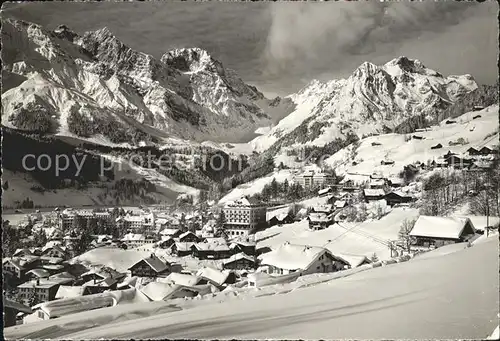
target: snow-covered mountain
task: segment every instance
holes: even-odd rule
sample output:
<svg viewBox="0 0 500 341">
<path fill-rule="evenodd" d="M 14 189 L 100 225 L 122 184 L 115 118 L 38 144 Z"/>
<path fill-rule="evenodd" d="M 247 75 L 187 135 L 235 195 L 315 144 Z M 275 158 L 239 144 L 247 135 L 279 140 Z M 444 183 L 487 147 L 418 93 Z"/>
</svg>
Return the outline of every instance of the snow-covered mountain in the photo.
<svg viewBox="0 0 500 341">
<path fill-rule="evenodd" d="M 15 128 L 27 130 L 39 130 L 56 134 L 91 139 L 103 138 L 115 143 L 136 143 L 144 140 L 161 142 L 162 138 L 173 137 L 199 141 L 208 140 L 234 142 L 235 137 L 243 136 L 271 123 L 271 117 L 261 108 L 273 103 L 254 87 L 247 85 L 231 70 L 226 69 L 205 51 L 197 48 L 175 50 L 168 52 L 159 60 L 126 46 L 106 28 L 86 33 L 81 36 L 62 25 L 53 31 L 46 30 L 38 25 L 21 21 L 7 19 L 3 23 L 2 33 L 3 43 L 3 75 L 6 81 L 2 98 L 3 109 L 2 124 Z"/>
<path fill-rule="evenodd" d="M 437 118 L 438 113 L 449 106 L 462 96 L 476 89 L 477 85 L 472 76 L 468 75 L 444 77 L 437 72 L 426 67 L 419 60 L 411 60 L 405 57 L 399 57 L 379 66 L 366 62 L 359 66 L 349 78 L 325 82 L 313 81 L 298 93 L 290 96 L 296 106 L 295 111 L 281 121 L 266 134 L 255 139 L 250 143 L 258 150 L 264 150 L 277 143 L 281 147 L 300 145 L 311 145 L 322 146 L 337 138 L 343 139 L 350 132 L 360 136 L 393 131 L 410 120 L 418 117 L 423 122 L 434 122 Z"/>
</svg>

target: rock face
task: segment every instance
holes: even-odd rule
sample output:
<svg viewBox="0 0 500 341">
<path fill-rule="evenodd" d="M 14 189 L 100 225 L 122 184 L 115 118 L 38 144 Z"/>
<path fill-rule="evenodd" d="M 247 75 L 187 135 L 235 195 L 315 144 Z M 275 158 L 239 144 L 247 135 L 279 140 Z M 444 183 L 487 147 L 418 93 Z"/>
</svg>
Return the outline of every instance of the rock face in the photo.
<svg viewBox="0 0 500 341">
<path fill-rule="evenodd" d="M 2 72 L 9 81 L 2 95 L 3 113 L 2 124 L 15 128 L 36 130 L 34 122 L 44 121 L 45 132 L 119 143 L 136 144 L 142 140 L 153 140 L 161 142 L 162 138 L 172 137 L 192 140 L 235 141 L 239 135 L 246 135 L 259 127 L 270 125 L 271 119 L 258 104 L 265 98 L 257 89 L 244 83 L 233 71 L 224 68 L 222 64 L 202 49 L 180 49 L 168 52 L 159 60 L 126 46 L 106 28 L 84 34 L 80 36 L 65 26 L 59 26 L 55 31 L 48 31 L 36 24 L 13 20 L 5 20 L 2 28 L 3 48 L 2 55 L 4 63 Z M 80 125 L 86 125 L 89 129 L 82 129 Z"/>
<path fill-rule="evenodd" d="M 296 110 L 265 134 L 250 142 L 259 150 L 265 150 L 274 144 L 275 148 L 291 147 L 301 145 L 311 145 L 322 146 L 337 138 L 341 139 L 353 133 L 360 137 L 373 134 L 394 131 L 415 118 L 421 119 L 423 123 L 436 121 L 442 111 L 464 96 L 478 87 L 471 75 L 442 77 L 439 73 L 424 66 L 420 61 L 399 57 L 379 66 L 366 62 L 359 66 L 349 78 L 325 82 L 313 81 L 298 93 L 289 97 L 296 103 Z"/>
</svg>

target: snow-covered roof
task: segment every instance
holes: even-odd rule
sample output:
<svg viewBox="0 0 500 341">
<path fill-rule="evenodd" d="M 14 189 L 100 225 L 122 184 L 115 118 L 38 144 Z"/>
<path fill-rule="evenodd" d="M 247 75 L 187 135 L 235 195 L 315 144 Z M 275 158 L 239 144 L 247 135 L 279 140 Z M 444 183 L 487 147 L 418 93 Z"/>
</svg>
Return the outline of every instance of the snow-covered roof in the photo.
<svg viewBox="0 0 500 341">
<path fill-rule="evenodd" d="M 34 288 L 32 287 L 39 288 L 49 288 L 60 284 L 56 282 L 57 281 L 42 279 L 38 279 L 40 280 L 34 280 L 23 283 L 18 286 L 18 288 Z"/>
<path fill-rule="evenodd" d="M 132 277 L 126 277 L 122 282 L 118 283 L 117 288 L 122 288 L 128 286 L 134 287 L 136 285 L 138 277 L 134 276 L 130 276 Z"/>
<path fill-rule="evenodd" d="M 154 271 L 158 273 L 162 272 L 168 268 L 168 265 L 157 257 L 155 254 L 152 254 L 148 257 L 144 258 L 141 260 L 137 262 L 128 269 L 132 268 L 139 263 L 143 261 L 151 267 Z"/>
<path fill-rule="evenodd" d="M 134 287 L 130 289 L 113 291 L 108 291 L 103 293 L 76 297 L 65 298 L 42 303 L 36 306 L 47 313 L 51 318 L 63 316 L 89 310 L 124 304 L 144 302 L 149 302 L 150 300 Z"/>
<path fill-rule="evenodd" d="M 256 262 L 255 259 L 243 253 L 239 253 L 234 255 L 233 255 L 229 258 L 223 261 L 223 264 L 228 264 L 238 260 L 245 259 L 246 259 L 252 262 Z"/>
<path fill-rule="evenodd" d="M 163 230 L 159 233 L 162 235 L 168 236 L 172 236 L 179 232 L 179 229 L 177 229 L 167 228 Z"/>
<path fill-rule="evenodd" d="M 319 256 L 325 253 L 332 255 L 327 249 L 320 247 L 315 247 L 311 246 L 285 243 L 277 249 L 260 256 L 262 265 L 271 265 L 281 269 L 296 270 L 300 269 L 303 270 L 307 269 L 311 263 L 315 261 Z"/>
<path fill-rule="evenodd" d="M 385 192 L 381 189 L 364 189 L 364 195 L 367 196 L 384 196 L 385 194 Z"/>
<path fill-rule="evenodd" d="M 347 205 L 347 201 L 343 200 L 337 200 L 336 202 L 335 200 L 334 206 L 337 208 L 343 208 Z"/>
<path fill-rule="evenodd" d="M 168 276 L 164 279 L 159 279 L 156 281 L 181 285 L 186 286 L 191 286 L 196 285 L 200 282 L 201 278 L 197 276 L 193 275 L 178 273 L 173 272 Z"/>
<path fill-rule="evenodd" d="M 149 298 L 154 301 L 160 301 L 165 299 L 176 291 L 180 289 L 182 286 L 170 283 L 158 282 L 150 282 L 145 286 L 140 289 L 141 292 Z"/>
<path fill-rule="evenodd" d="M 221 271 L 210 267 L 204 267 L 199 270 L 198 271 L 196 275 L 207 279 L 219 285 L 222 285 L 227 279 L 230 274 L 230 271 L 225 270 Z"/>
<path fill-rule="evenodd" d="M 357 255 L 342 253 L 337 254 L 337 253 L 333 256 L 343 260 L 351 266 L 351 268 L 355 268 L 359 266 L 363 263 L 366 262 L 370 263 L 370 261 L 366 256 L 362 255 Z"/>
<path fill-rule="evenodd" d="M 174 245 L 178 251 L 190 251 L 192 246 L 196 243 L 192 242 L 176 242 L 176 243 L 172 245 Z"/>
<path fill-rule="evenodd" d="M 242 207 L 259 206 L 263 204 L 259 201 L 253 198 L 248 197 L 244 197 L 233 201 L 228 201 L 225 206 L 225 207 L 244 206 Z"/>
<path fill-rule="evenodd" d="M 455 239 L 459 239 L 462 232 L 468 223 L 469 223 L 474 231 L 474 227 L 470 219 L 465 217 L 445 217 L 425 216 L 421 215 L 416 222 L 409 236 L 431 237 Z"/>
<path fill-rule="evenodd" d="M 44 269 L 33 269 L 28 271 L 27 272 L 27 273 L 32 274 L 39 278 L 45 278 L 50 276 L 50 272 Z"/>
<path fill-rule="evenodd" d="M 202 243 L 198 243 L 194 244 L 194 246 L 197 250 L 202 251 L 230 251 L 229 246 L 225 240 L 223 242 L 215 241 L 208 242 Z"/>
<path fill-rule="evenodd" d="M 328 193 L 330 190 L 331 192 L 331 188 L 329 187 L 322 189 L 318 191 L 318 195 L 320 195 Z"/>
<path fill-rule="evenodd" d="M 374 179 L 370 181 L 370 185 L 373 186 L 381 186 L 385 185 L 385 183 L 384 179 Z"/>
<path fill-rule="evenodd" d="M 310 213 L 308 217 L 309 220 L 313 222 L 327 222 L 331 220 L 327 214 L 325 213 Z"/>
<path fill-rule="evenodd" d="M 142 234 L 136 234 L 130 233 L 128 234 L 127 234 L 120 240 L 125 241 L 139 241 L 146 240 L 145 236 Z"/>
<path fill-rule="evenodd" d="M 4 297 L 3 298 L 3 302 L 4 308 L 10 308 L 14 310 L 26 313 L 32 313 L 32 312 L 31 308 L 15 301 L 13 301 Z"/>
<path fill-rule="evenodd" d="M 187 231 L 185 232 L 181 234 L 180 234 L 178 238 L 181 239 L 190 235 L 196 236 L 193 232 L 189 231 Z"/>
<path fill-rule="evenodd" d="M 58 290 L 55 296 L 55 299 L 67 298 L 74 297 L 78 297 L 83 296 L 84 292 L 86 288 L 83 286 L 69 286 L 61 285 Z"/>
<path fill-rule="evenodd" d="M 329 213 L 330 212 L 333 210 L 333 205 L 331 204 L 326 204 L 322 205 L 318 205 L 313 207 L 314 211 L 317 212 Z"/>
</svg>

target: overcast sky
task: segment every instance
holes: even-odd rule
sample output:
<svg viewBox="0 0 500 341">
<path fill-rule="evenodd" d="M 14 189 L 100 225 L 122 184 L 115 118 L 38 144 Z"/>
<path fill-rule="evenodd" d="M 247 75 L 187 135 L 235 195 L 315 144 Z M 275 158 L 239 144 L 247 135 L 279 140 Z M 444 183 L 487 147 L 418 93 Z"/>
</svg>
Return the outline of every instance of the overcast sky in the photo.
<svg viewBox="0 0 500 341">
<path fill-rule="evenodd" d="M 388 3 L 374 1 L 370 2 L 303 2 L 285 3 L 273 2 L 257 3 L 185 2 L 163 3 L 159 2 L 83 3 L 57 2 L 10 4 L 4 8 L 5 14 L 41 24 L 51 29 L 63 23 L 79 33 L 107 26 L 122 41 L 133 48 L 157 57 L 172 48 L 197 46 L 206 49 L 228 67 L 235 69 L 246 82 L 253 84 L 270 96 L 276 94 L 284 95 L 296 91 L 314 78 L 325 79 L 348 77 L 356 67 L 365 61 L 381 64 L 401 55 L 420 60 L 427 66 L 445 75 L 470 73 L 478 83 L 492 84 L 497 80 L 498 34 L 497 20 L 498 6 L 496 2 L 472 3 L 433 1 Z"/>
</svg>

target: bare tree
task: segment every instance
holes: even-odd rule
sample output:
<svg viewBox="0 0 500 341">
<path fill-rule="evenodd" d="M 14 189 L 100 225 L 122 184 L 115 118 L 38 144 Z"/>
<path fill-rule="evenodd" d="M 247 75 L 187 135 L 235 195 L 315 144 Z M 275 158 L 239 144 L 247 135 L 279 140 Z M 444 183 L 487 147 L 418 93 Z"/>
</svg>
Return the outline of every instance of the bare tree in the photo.
<svg viewBox="0 0 500 341">
<path fill-rule="evenodd" d="M 409 254 L 410 250 L 411 240 L 410 233 L 415 225 L 416 221 L 415 219 L 405 219 L 402 223 L 400 230 L 398 234 L 400 240 L 404 243 L 406 247 L 406 250 Z"/>
</svg>

